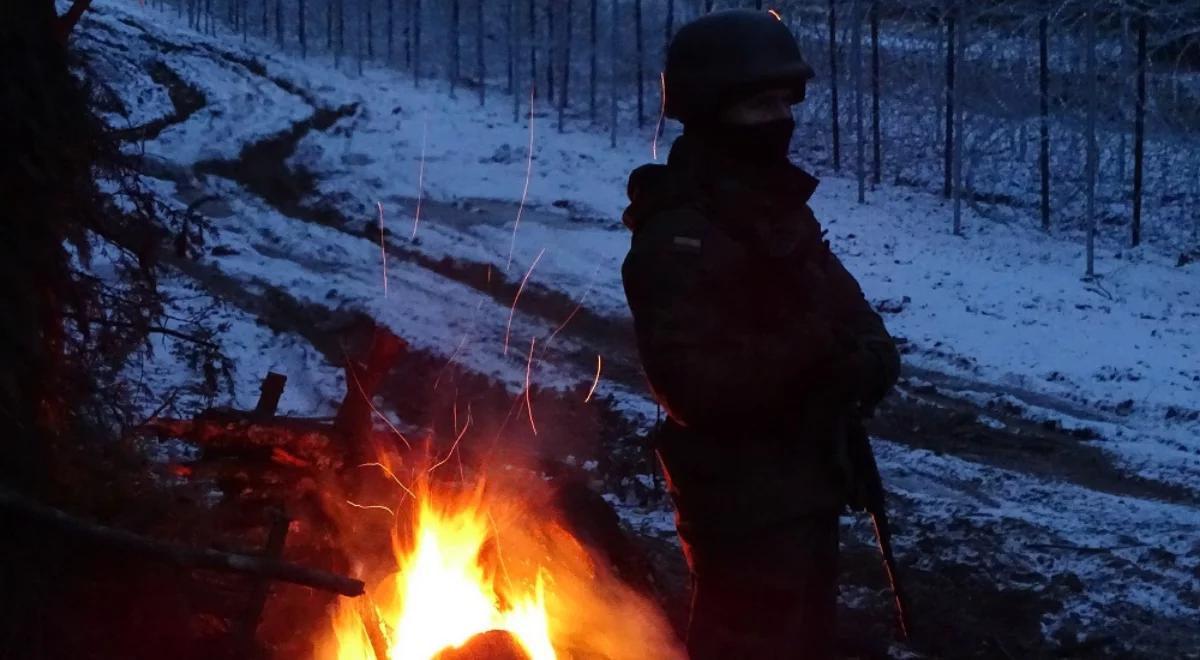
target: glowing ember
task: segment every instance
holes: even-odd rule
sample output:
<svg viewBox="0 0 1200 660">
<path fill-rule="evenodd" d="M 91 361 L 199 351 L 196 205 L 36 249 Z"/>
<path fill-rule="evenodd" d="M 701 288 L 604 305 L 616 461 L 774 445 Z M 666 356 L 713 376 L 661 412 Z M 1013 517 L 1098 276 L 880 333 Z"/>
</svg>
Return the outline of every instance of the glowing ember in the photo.
<svg viewBox="0 0 1200 660">
<path fill-rule="evenodd" d="M 782 22 L 782 16 L 777 10 L 773 9 L 769 9 L 768 12 L 771 15 L 778 21 Z"/>
</svg>

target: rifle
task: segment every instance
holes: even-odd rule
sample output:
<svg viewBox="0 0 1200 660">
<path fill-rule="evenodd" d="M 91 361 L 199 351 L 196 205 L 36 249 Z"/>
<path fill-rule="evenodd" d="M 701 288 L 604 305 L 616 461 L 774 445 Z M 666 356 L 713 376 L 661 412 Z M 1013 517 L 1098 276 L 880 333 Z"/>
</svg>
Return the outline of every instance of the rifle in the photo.
<svg viewBox="0 0 1200 660">
<path fill-rule="evenodd" d="M 882 556 L 885 572 L 892 591 L 901 641 L 909 641 L 911 628 L 908 601 L 899 576 L 891 542 L 891 532 L 886 509 L 884 488 L 867 432 L 861 422 L 860 413 L 856 412 L 845 425 L 845 446 L 850 469 L 851 496 L 850 501 L 851 508 L 866 511 L 871 517 L 878 547 Z"/>
</svg>

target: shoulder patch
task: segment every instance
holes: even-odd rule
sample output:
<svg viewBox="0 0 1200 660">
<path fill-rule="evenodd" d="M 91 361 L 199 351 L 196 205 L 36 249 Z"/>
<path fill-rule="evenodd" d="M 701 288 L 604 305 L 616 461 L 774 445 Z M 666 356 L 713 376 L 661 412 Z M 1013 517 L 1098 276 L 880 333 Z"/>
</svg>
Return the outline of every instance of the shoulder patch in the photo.
<svg viewBox="0 0 1200 660">
<path fill-rule="evenodd" d="M 694 237 L 677 235 L 673 237 L 672 244 L 675 249 L 679 251 L 697 253 L 701 252 L 703 243 L 702 239 Z"/>
</svg>

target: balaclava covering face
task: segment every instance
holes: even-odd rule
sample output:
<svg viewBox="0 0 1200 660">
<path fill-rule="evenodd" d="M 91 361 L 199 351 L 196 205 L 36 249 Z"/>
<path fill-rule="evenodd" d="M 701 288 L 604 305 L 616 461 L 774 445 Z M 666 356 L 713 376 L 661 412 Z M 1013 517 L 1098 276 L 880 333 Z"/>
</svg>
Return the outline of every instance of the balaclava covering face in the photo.
<svg viewBox="0 0 1200 660">
<path fill-rule="evenodd" d="M 750 165 L 766 166 L 783 164 L 787 162 L 791 139 L 795 129 L 794 118 L 786 117 L 765 122 L 746 124 L 731 123 L 717 120 L 689 122 L 685 127 L 685 133 L 694 136 L 732 158 Z"/>
</svg>

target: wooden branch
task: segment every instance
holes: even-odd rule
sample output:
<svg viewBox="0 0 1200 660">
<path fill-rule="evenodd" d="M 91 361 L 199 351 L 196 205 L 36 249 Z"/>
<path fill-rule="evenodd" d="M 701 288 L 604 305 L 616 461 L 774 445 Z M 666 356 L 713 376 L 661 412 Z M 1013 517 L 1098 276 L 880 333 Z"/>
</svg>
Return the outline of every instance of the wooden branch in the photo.
<svg viewBox="0 0 1200 660">
<path fill-rule="evenodd" d="M 54 28 L 54 36 L 60 45 L 65 47 L 69 37 L 74 28 L 82 16 L 90 6 L 92 0 L 74 0 L 73 4 L 66 13 L 61 16 L 55 21 Z"/>
<path fill-rule="evenodd" d="M 288 378 L 284 375 L 273 372 L 269 372 L 261 384 L 260 397 L 253 415 L 257 421 L 271 421 L 274 417 Z"/>
<path fill-rule="evenodd" d="M 277 463 L 296 468 L 296 458 L 304 463 L 304 467 L 330 468 L 339 466 L 344 460 L 339 434 L 332 424 L 323 421 L 298 418 L 275 418 L 268 422 L 256 422 L 246 413 L 225 414 L 208 413 L 196 419 L 159 418 L 150 420 L 132 431 L 139 435 L 156 435 L 162 438 L 179 438 L 199 445 L 207 452 L 214 454 L 262 454 Z"/>
<path fill-rule="evenodd" d="M 235 643 L 241 653 L 240 657 L 249 659 L 256 657 L 255 650 L 256 632 L 269 595 L 270 583 L 266 580 L 258 580 L 253 587 L 253 592 L 238 626 Z M 290 521 L 281 510 L 271 510 L 271 524 L 266 545 L 262 553 L 264 557 L 279 560 L 282 556 Z"/>
<path fill-rule="evenodd" d="M 364 583 L 359 580 L 286 562 L 273 558 L 231 553 L 204 548 L 196 548 L 151 538 L 78 518 L 60 510 L 29 499 L 16 492 L 0 487 L 0 507 L 89 544 L 132 553 L 189 569 L 203 569 L 230 572 L 301 585 L 346 596 L 358 596 L 364 594 Z"/>
<path fill-rule="evenodd" d="M 143 330 L 149 334 L 158 334 L 189 342 L 213 350 L 217 350 L 221 347 L 214 342 L 182 331 L 158 325 L 151 325 L 141 326 L 137 324 L 101 318 L 88 318 L 85 323 L 112 327 L 125 328 L 135 330 Z"/>
</svg>

